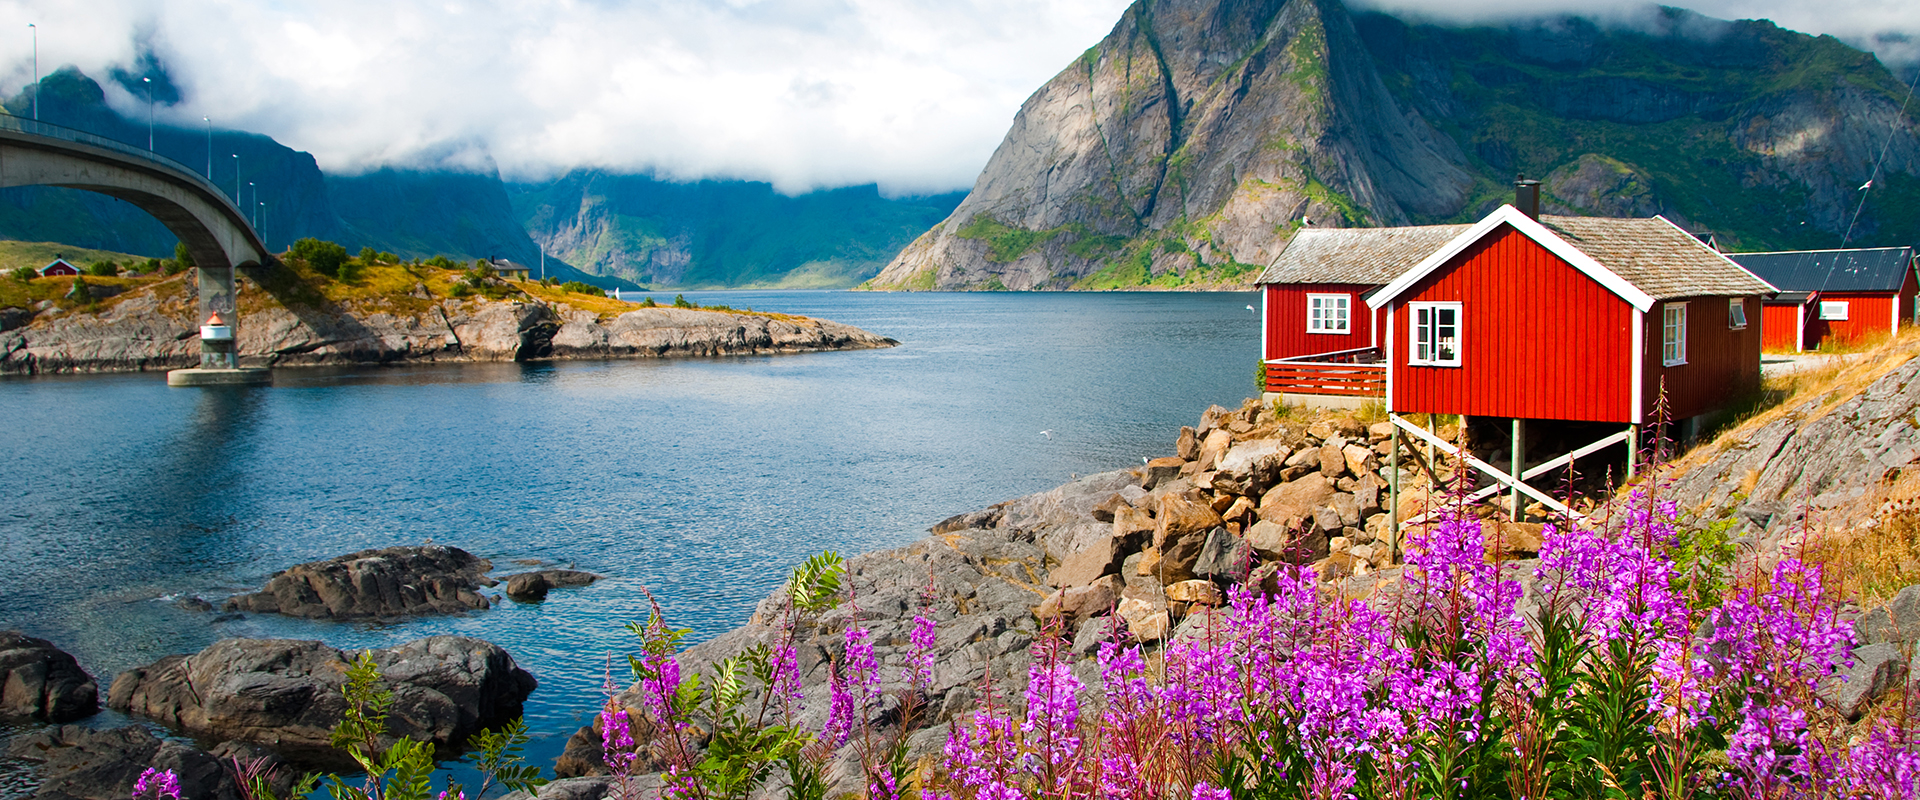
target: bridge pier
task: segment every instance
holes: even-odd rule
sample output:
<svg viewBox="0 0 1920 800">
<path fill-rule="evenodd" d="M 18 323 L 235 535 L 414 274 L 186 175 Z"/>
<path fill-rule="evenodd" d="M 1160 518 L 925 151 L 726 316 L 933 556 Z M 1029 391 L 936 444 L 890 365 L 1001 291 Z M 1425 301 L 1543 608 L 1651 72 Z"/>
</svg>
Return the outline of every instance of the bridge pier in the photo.
<svg viewBox="0 0 1920 800">
<path fill-rule="evenodd" d="M 168 386 L 256 385 L 270 383 L 271 371 L 263 368 L 241 368 L 238 361 L 237 342 L 238 316 L 235 299 L 233 267 L 200 267 L 196 269 L 199 300 L 201 355 L 199 367 L 168 371 Z"/>
</svg>

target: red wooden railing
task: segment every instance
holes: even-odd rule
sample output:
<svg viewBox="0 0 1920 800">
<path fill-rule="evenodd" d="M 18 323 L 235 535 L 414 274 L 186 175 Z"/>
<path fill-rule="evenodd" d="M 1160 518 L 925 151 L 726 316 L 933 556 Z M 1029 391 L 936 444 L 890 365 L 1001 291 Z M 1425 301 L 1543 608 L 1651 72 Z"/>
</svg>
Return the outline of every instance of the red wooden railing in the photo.
<svg viewBox="0 0 1920 800">
<path fill-rule="evenodd" d="M 1366 397 L 1384 397 L 1386 390 L 1386 365 L 1380 361 L 1381 353 L 1379 347 L 1350 350 L 1273 360 L 1266 363 L 1266 392 L 1282 393 Z"/>
</svg>

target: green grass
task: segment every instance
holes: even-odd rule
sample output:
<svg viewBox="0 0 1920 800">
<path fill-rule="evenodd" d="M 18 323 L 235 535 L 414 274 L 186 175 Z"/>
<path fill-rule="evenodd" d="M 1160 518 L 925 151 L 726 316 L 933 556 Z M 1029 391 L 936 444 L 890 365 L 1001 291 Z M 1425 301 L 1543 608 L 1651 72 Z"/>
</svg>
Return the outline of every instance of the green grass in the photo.
<svg viewBox="0 0 1920 800">
<path fill-rule="evenodd" d="M 104 250 L 89 249 L 51 242 L 33 242 L 9 240 L 0 240 L 0 273 L 9 273 L 18 268 L 25 267 L 39 269 L 59 256 L 79 267 L 83 268 L 96 261 L 111 260 L 125 268 L 146 262 L 149 257 Z"/>
<path fill-rule="evenodd" d="M 972 218 L 955 233 L 961 238 L 982 241 L 988 244 L 988 260 L 998 263 L 1008 263 L 1016 260 L 1048 242 L 1065 231 L 1064 227 L 1041 231 L 1036 231 L 1004 224 L 990 214 L 982 213 Z"/>
</svg>

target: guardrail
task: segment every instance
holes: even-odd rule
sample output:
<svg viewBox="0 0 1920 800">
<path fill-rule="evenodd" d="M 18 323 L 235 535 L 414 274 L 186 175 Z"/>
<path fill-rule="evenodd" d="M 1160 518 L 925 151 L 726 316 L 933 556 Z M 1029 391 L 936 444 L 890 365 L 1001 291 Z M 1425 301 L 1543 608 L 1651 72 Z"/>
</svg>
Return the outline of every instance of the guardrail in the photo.
<svg viewBox="0 0 1920 800">
<path fill-rule="evenodd" d="M 119 154 L 145 160 L 167 168 L 191 179 L 227 204 L 239 215 L 239 209 L 221 188 L 194 169 L 178 161 L 145 149 L 87 132 L 0 113 L 0 130 L 8 130 L 111 150 Z M 243 214 L 238 218 L 246 219 Z"/>
<path fill-rule="evenodd" d="M 1382 355 L 1379 347 L 1348 350 L 1271 360 L 1265 364 L 1266 392 L 1357 397 L 1384 397 L 1386 392 L 1386 365 L 1379 360 Z"/>
</svg>

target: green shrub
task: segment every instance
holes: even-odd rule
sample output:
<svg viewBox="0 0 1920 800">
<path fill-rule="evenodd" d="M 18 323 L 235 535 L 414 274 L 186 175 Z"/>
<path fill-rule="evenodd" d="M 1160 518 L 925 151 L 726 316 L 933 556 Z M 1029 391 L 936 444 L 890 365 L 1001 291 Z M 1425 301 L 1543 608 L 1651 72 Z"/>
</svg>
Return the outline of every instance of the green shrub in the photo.
<svg viewBox="0 0 1920 800">
<path fill-rule="evenodd" d="M 569 292 L 594 296 L 605 297 L 606 293 L 604 289 L 578 281 L 568 281 L 560 285 L 560 289 L 564 291 Z"/>
<path fill-rule="evenodd" d="M 370 247 L 363 247 L 359 252 L 357 258 L 363 265 L 373 265 L 382 261 L 381 254 Z"/>
<path fill-rule="evenodd" d="M 436 255 L 423 262 L 425 266 L 443 269 L 451 269 L 455 268 L 455 263 L 443 255 Z"/>
<path fill-rule="evenodd" d="M 163 262 L 157 258 L 150 258 L 143 264 L 142 271 L 149 274 L 161 272 L 163 268 Z"/>
<path fill-rule="evenodd" d="M 400 263 L 400 257 L 390 252 L 382 251 L 377 254 L 377 258 L 380 263 L 392 264 L 396 264 Z"/>
<path fill-rule="evenodd" d="M 182 242 L 177 242 L 174 252 L 174 261 L 178 264 L 184 267 L 193 267 L 197 265 L 186 245 Z"/>
<path fill-rule="evenodd" d="M 110 260 L 99 260 L 91 263 L 84 270 L 85 274 L 101 277 L 112 277 L 118 275 L 120 268 L 116 263 Z"/>
<path fill-rule="evenodd" d="M 646 308 L 654 308 L 658 306 L 651 296 L 646 296 L 640 304 L 641 307 Z"/>
<path fill-rule="evenodd" d="M 167 275 L 172 275 L 180 273 L 190 265 L 177 259 L 168 259 L 161 262 L 161 271 Z"/>
<path fill-rule="evenodd" d="M 296 241 L 289 251 L 289 257 L 303 261 L 317 271 L 329 277 L 339 277 L 341 268 L 348 260 L 348 254 L 345 247 L 336 243 L 306 236 Z"/>
<path fill-rule="evenodd" d="M 684 295 L 677 294 L 672 305 L 676 308 L 691 309 L 696 307 L 684 297 Z"/>
<path fill-rule="evenodd" d="M 11 271 L 10 274 L 15 280 L 26 282 L 38 277 L 39 273 L 31 267 L 21 267 Z"/>
</svg>

